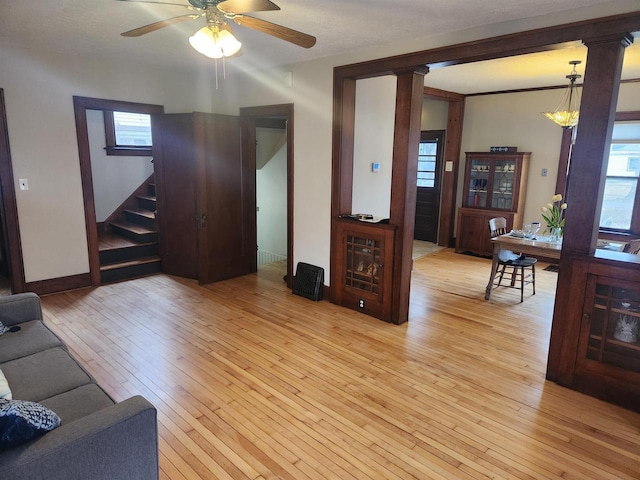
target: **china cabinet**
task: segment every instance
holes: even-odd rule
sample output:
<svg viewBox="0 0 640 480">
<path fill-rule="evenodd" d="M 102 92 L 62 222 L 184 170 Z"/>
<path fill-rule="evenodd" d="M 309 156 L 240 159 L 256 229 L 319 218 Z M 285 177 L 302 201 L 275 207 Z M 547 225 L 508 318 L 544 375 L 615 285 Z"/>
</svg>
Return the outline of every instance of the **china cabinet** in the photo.
<svg viewBox="0 0 640 480">
<path fill-rule="evenodd" d="M 526 189 L 530 152 L 510 152 L 506 153 L 484 152 L 467 152 L 463 188 L 462 206 L 458 212 L 458 218 L 456 240 L 456 252 L 470 252 L 482 255 L 492 255 L 492 249 L 488 222 L 493 217 L 506 217 L 508 229 L 521 228 Z"/>
<path fill-rule="evenodd" d="M 374 224 L 348 219 L 338 219 L 337 224 L 338 243 L 339 247 L 337 267 L 339 278 L 338 286 L 333 290 L 333 297 L 334 303 L 363 312 L 386 321 L 390 321 L 391 315 L 391 277 L 392 273 L 393 245 L 396 226 L 381 224 Z"/>
</svg>

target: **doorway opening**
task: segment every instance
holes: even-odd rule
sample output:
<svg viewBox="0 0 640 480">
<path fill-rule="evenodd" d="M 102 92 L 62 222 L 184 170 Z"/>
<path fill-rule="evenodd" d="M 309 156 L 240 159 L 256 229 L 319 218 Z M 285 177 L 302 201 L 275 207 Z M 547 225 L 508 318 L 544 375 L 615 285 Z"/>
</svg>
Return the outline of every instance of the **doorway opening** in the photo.
<svg viewBox="0 0 640 480">
<path fill-rule="evenodd" d="M 434 243 L 438 243 L 438 229 L 440 212 L 441 176 L 443 160 L 445 130 L 422 131 L 418 154 L 417 190 L 414 235 L 414 239 Z"/>
<path fill-rule="evenodd" d="M 256 247 L 256 261 L 254 271 L 262 266 L 273 265 L 286 260 L 286 272 L 284 276 L 287 286 L 291 289 L 293 277 L 293 104 L 283 104 L 241 108 L 240 113 L 242 128 L 243 155 L 245 160 L 256 167 L 256 197 L 257 203 L 255 215 Z"/>
<path fill-rule="evenodd" d="M 165 107 L 158 105 L 140 104 L 136 103 L 84 97 L 74 97 L 74 106 L 80 163 L 80 168 L 82 184 L 90 270 L 90 285 L 97 286 L 102 285 L 99 231 L 96 210 L 96 197 L 94 189 L 94 183 L 92 163 L 92 150 L 91 131 L 96 122 L 92 121 L 101 118 L 103 112 L 122 112 L 139 113 L 153 115 L 163 113 Z M 134 269 L 141 267 L 135 265 Z"/>
<path fill-rule="evenodd" d="M 256 193 L 257 261 L 257 269 L 270 265 L 280 263 L 286 266 L 287 254 L 287 131 L 286 120 L 274 118 L 259 118 L 256 122 Z"/>
</svg>

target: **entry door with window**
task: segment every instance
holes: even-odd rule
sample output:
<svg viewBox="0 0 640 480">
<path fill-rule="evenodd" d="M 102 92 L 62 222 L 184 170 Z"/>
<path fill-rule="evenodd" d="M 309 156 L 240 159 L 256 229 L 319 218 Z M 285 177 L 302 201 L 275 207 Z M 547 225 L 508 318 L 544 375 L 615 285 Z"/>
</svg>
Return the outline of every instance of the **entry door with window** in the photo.
<svg viewBox="0 0 640 480">
<path fill-rule="evenodd" d="M 418 157 L 417 194 L 414 239 L 437 243 L 440 202 L 441 178 L 441 169 L 444 139 L 444 131 L 422 131 Z"/>
</svg>

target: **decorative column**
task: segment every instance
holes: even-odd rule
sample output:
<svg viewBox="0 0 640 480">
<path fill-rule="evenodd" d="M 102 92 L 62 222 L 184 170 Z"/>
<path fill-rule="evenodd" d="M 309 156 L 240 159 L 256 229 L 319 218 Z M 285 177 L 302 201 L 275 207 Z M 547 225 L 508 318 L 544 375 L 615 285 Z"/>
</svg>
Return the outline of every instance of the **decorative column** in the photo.
<svg viewBox="0 0 640 480">
<path fill-rule="evenodd" d="M 428 66 L 395 72 L 397 81 L 395 120 L 395 131 L 393 147 L 392 178 L 390 212 L 390 224 L 397 225 L 394 253 L 392 292 L 392 322 L 398 324 L 406 322 L 408 318 L 413 245 L 413 229 L 416 205 L 418 153 L 421 130 L 421 115 L 424 86 L 424 76 L 428 71 Z"/>
<path fill-rule="evenodd" d="M 569 205 L 567 212 L 563 245 L 559 269 L 547 370 L 547 378 L 564 385 L 572 386 L 582 315 L 582 303 L 587 272 L 585 260 L 594 253 L 599 227 L 599 220 L 611 139 L 625 48 L 634 40 L 628 34 L 582 40 L 588 49 L 577 136 L 570 163 L 566 198 Z M 574 260 L 579 256 L 583 261 L 579 263 Z"/>
</svg>

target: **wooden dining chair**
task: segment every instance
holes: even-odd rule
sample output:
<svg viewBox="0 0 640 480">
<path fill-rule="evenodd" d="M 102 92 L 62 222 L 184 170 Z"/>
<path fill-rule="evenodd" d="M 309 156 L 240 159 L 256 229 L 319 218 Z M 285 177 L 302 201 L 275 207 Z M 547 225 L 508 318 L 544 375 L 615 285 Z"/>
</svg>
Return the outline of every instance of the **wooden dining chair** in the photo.
<svg viewBox="0 0 640 480">
<path fill-rule="evenodd" d="M 535 266 L 537 259 L 532 257 L 528 257 L 508 251 L 503 250 L 502 259 L 498 257 L 498 268 L 494 277 L 491 281 L 495 287 L 501 286 L 504 275 L 507 273 L 511 275 L 510 287 L 519 289 L 521 293 L 521 302 L 523 302 L 525 285 L 531 284 L 533 289 L 533 295 L 535 295 Z M 496 217 L 489 220 L 489 227 L 491 238 L 493 238 L 507 233 L 507 220 L 503 217 Z M 506 259 L 512 257 L 514 259 Z"/>
</svg>

